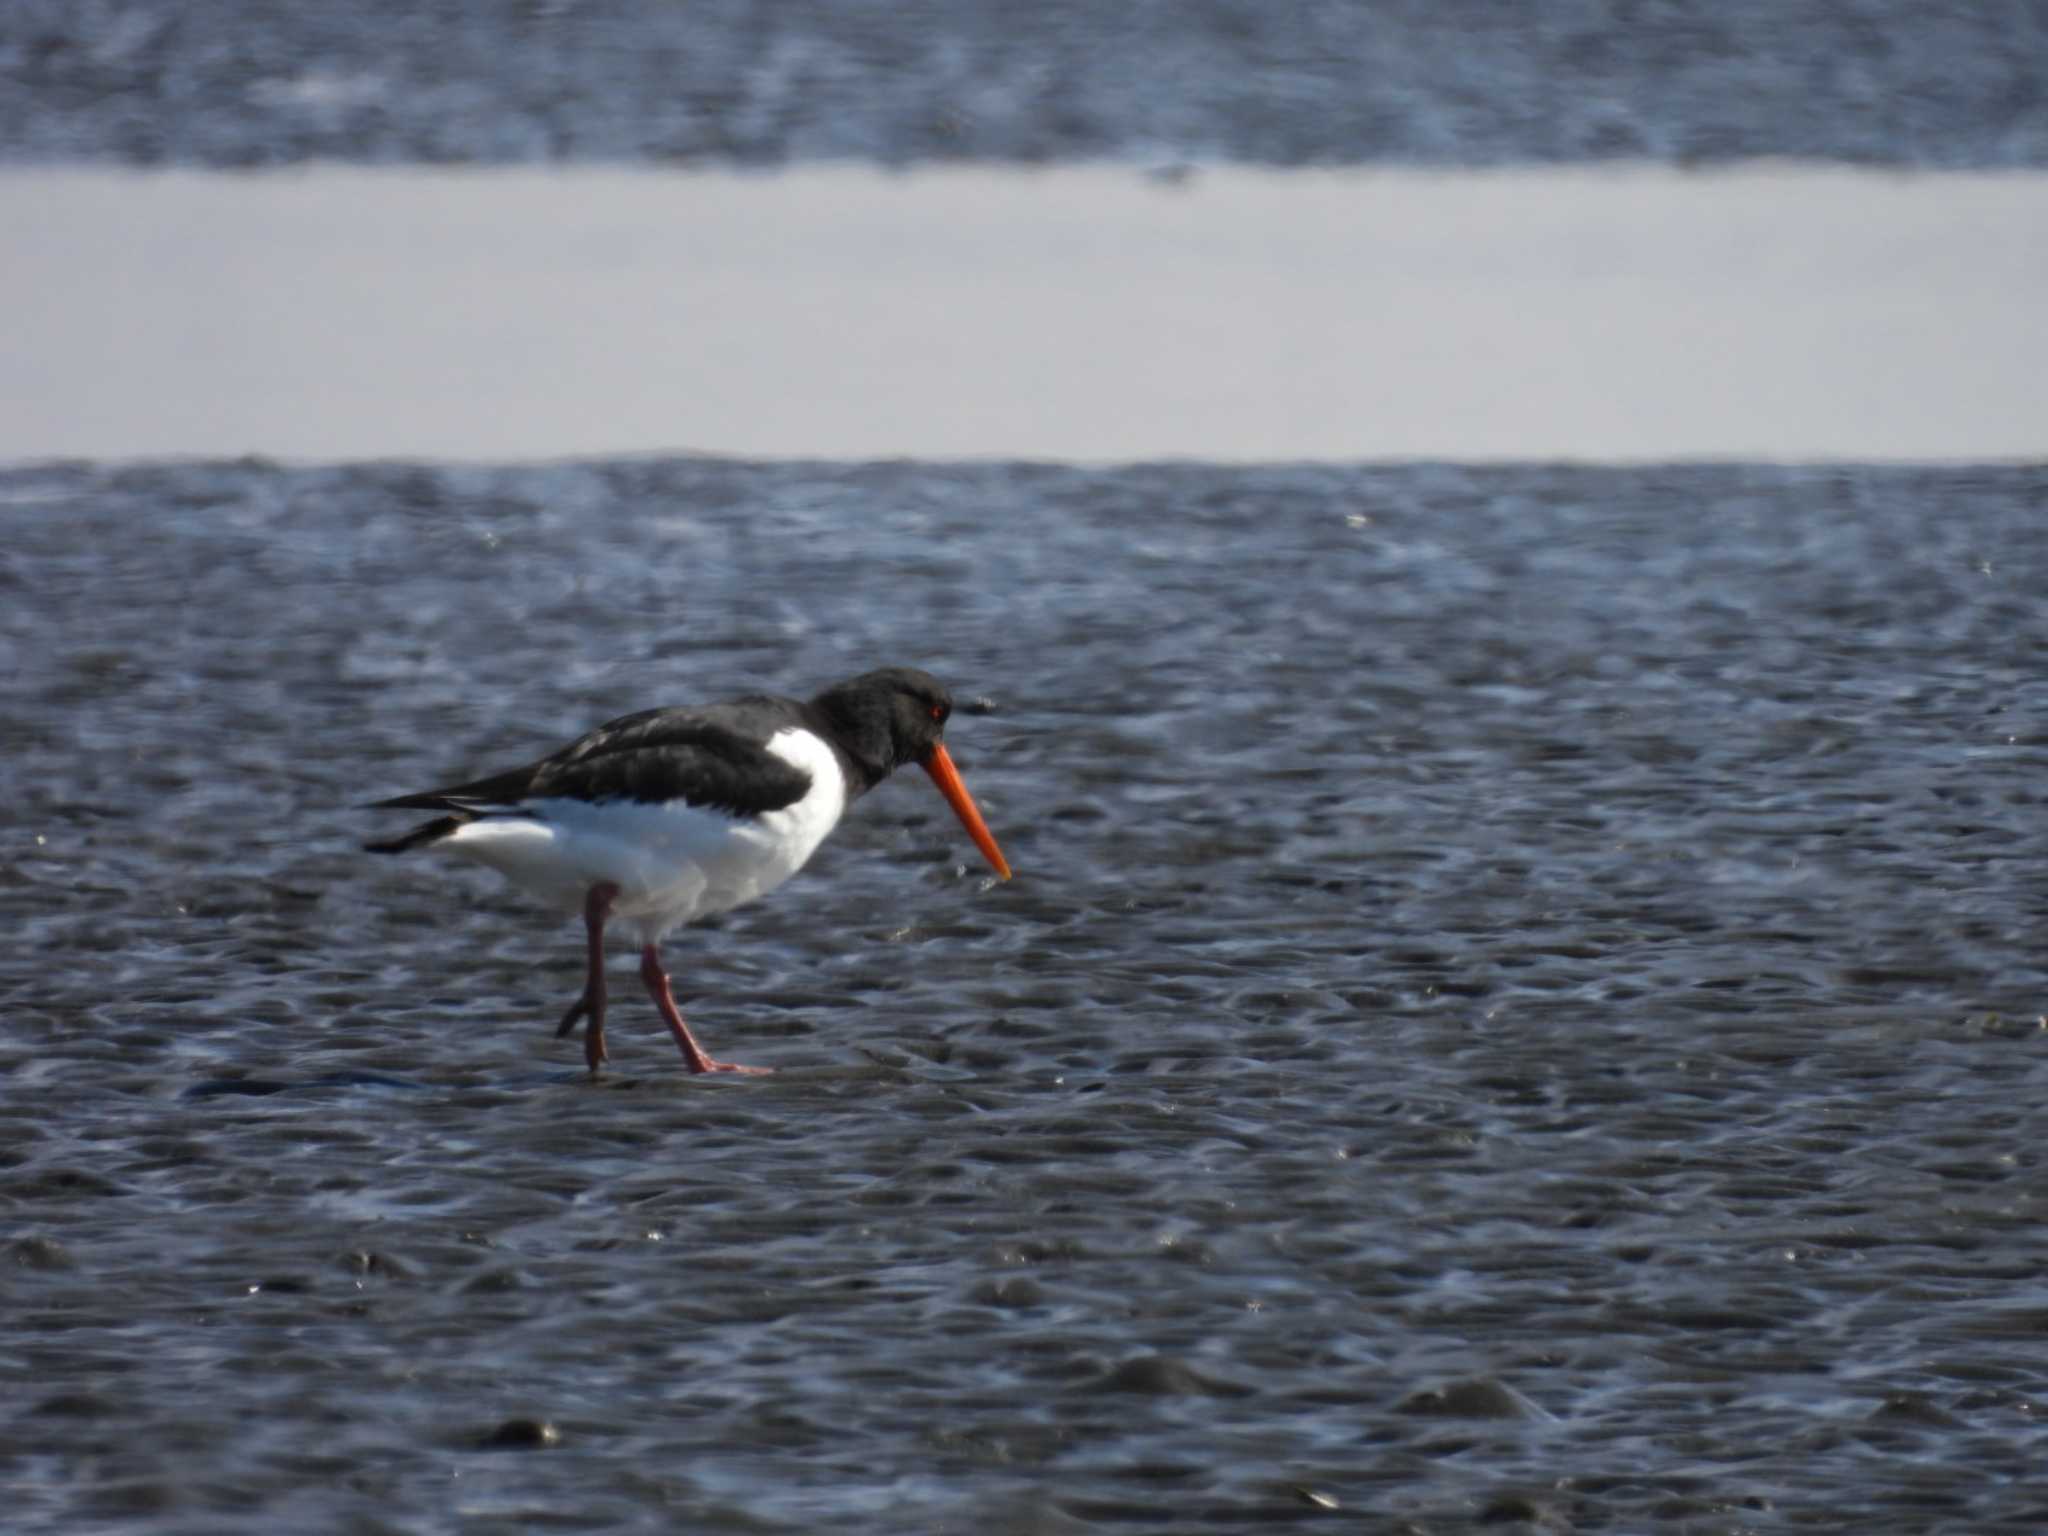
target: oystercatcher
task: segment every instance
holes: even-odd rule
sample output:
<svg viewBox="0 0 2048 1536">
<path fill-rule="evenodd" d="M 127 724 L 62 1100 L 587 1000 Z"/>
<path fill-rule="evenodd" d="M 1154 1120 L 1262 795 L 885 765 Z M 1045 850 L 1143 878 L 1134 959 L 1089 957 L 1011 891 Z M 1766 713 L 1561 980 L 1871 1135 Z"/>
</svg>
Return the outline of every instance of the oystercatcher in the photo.
<svg viewBox="0 0 2048 1536">
<path fill-rule="evenodd" d="M 712 1060 L 695 1041 L 674 1002 L 656 946 L 676 926 L 753 901 L 795 874 L 832 830 L 849 803 L 907 763 L 925 769 L 999 877 L 1009 879 L 1009 867 L 941 741 L 953 705 L 947 689 L 922 670 L 886 667 L 840 683 L 807 701 L 754 695 L 702 708 L 661 708 L 618 717 L 536 763 L 443 789 L 382 800 L 369 808 L 442 812 L 399 838 L 363 845 L 370 852 L 396 854 L 423 847 L 441 848 L 488 865 L 542 901 L 583 915 L 587 933 L 587 981 L 555 1032 L 561 1039 L 587 1018 L 585 1056 L 593 1075 L 606 1058 L 603 941 L 607 921 L 631 923 L 641 946 L 640 976 L 693 1073 L 770 1071 Z"/>
</svg>

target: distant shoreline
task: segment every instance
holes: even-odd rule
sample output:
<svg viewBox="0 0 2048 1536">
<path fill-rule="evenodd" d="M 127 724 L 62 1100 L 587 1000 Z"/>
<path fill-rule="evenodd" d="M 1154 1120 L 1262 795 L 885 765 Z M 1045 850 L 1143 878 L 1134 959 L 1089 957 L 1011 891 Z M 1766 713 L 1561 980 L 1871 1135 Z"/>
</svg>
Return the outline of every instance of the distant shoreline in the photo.
<svg viewBox="0 0 2048 1536">
<path fill-rule="evenodd" d="M 368 0 L 339 9 L 211 0 L 191 6 L 0 6 L 0 162 L 247 168 L 321 163 L 765 168 L 852 161 L 890 166 L 1214 163 L 1250 166 L 1742 165 L 1769 156 L 1918 169 L 2048 168 L 2048 22 L 2025 6 L 1892 0 L 1728 0 L 1711 7 L 1582 0 L 1568 6 L 1363 6 L 1352 0 L 1176 0 L 1172 6 L 1111 6 L 1092 0 L 851 7 L 812 0 L 689 6 L 662 0 L 471 0 L 460 7 Z"/>
</svg>

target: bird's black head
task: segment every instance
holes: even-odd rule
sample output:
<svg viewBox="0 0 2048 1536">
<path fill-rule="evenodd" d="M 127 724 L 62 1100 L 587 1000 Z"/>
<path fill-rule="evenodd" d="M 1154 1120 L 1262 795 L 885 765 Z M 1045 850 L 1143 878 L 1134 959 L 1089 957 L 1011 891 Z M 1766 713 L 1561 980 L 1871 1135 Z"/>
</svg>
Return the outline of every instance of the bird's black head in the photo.
<svg viewBox="0 0 2048 1536">
<path fill-rule="evenodd" d="M 944 726 L 952 711 L 950 692 L 929 674 L 915 668 L 891 667 L 868 672 L 828 688 L 810 702 L 829 722 L 838 742 L 873 787 L 899 766 L 926 763 L 942 740 Z"/>
<path fill-rule="evenodd" d="M 951 695 L 934 677 L 914 668 L 887 668 L 864 674 L 823 691 L 811 703 L 866 783 L 854 788 L 872 787 L 896 768 L 913 762 L 925 770 L 1000 879 L 1009 880 L 1011 869 L 966 788 L 942 741 L 943 730 L 952 709 Z"/>
</svg>

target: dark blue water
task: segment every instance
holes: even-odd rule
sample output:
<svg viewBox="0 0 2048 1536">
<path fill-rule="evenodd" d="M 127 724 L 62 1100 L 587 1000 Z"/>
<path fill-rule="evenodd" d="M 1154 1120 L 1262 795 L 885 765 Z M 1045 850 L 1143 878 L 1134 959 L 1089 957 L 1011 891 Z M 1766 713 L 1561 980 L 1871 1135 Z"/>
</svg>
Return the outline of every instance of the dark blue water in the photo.
<svg viewBox="0 0 2048 1536">
<path fill-rule="evenodd" d="M 2039 470 L 778 466 L 675 460 L 514 469 L 51 466 L 0 471 L 0 787 L 9 808 L 0 895 L 0 1470 L 13 1531 L 1074 1531 L 1310 1529 L 2035 1532 L 2045 1520 L 2047 1096 L 2048 475 Z M 923 781 L 884 785 L 805 872 L 765 904 L 668 944 L 683 1006 L 713 1053 L 780 1069 L 765 1080 L 692 1080 L 620 963 L 609 1076 L 592 1084 L 550 1026 L 579 984 L 580 936 L 472 871 L 364 857 L 362 800 L 537 753 L 607 715 L 758 687 L 796 691 L 887 660 L 929 665 L 976 704 L 949 737 L 1019 877 L 996 887 Z"/>
<path fill-rule="evenodd" d="M 757 0 L 600 0 L 575 5 L 483 0 L 458 5 L 376 0 L 345 6 L 268 6 L 225 0 L 111 6 L 19 0 L 0 8 L 0 157 L 246 166 L 321 160 L 458 163 L 598 161 L 766 165 L 825 158 L 901 164 L 954 160 L 1476 165 L 1628 159 L 1699 165 L 1775 155 L 1920 168 L 2048 165 L 2048 10 L 2027 0 L 1924 4 L 1909 0 L 1732 0 L 1712 6 L 1590 0 L 1540 6 L 1339 0 L 1187 0 L 1117 5 L 1072 0 L 886 6 Z"/>
</svg>

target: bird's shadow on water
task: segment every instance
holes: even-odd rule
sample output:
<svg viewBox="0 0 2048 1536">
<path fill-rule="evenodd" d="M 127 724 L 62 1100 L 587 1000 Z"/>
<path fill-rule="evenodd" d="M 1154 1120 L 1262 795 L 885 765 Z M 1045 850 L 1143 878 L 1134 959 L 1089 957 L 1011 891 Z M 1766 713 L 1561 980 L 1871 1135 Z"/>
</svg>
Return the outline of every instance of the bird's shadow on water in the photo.
<svg viewBox="0 0 2048 1536">
<path fill-rule="evenodd" d="M 458 1085 L 367 1071 L 328 1072 L 300 1079 L 266 1077 L 210 1078 L 187 1087 L 181 1096 L 187 1099 L 248 1098 L 378 1090 L 429 1092 L 459 1087 L 463 1091 L 529 1092 L 547 1088 L 564 1087 L 622 1092 L 641 1091 L 673 1092 L 746 1085 L 752 1089 L 796 1089 L 860 1082 L 908 1083 L 918 1074 L 896 1064 L 874 1063 L 781 1067 L 762 1077 L 733 1074 L 694 1075 L 683 1071 L 631 1073 L 609 1071 L 593 1077 L 581 1067 L 524 1074 L 492 1082 L 466 1081 Z"/>
<path fill-rule="evenodd" d="M 655 1092 L 726 1091 L 744 1087 L 750 1090 L 796 1090 L 853 1083 L 908 1083 L 917 1074 L 892 1064 L 872 1062 L 779 1066 L 762 1075 L 721 1073 L 693 1074 L 681 1069 L 651 1068 L 642 1072 L 621 1072 L 609 1069 L 594 1078 L 580 1069 L 550 1074 L 540 1082 L 619 1092 Z"/>
<path fill-rule="evenodd" d="M 423 1090 L 432 1085 L 383 1073 L 365 1072 L 336 1072 L 295 1080 L 256 1077 L 206 1079 L 187 1088 L 182 1096 L 188 1099 L 224 1097 L 266 1097 L 284 1093 L 301 1093 L 368 1088 L 385 1088 L 403 1090 Z"/>
</svg>

